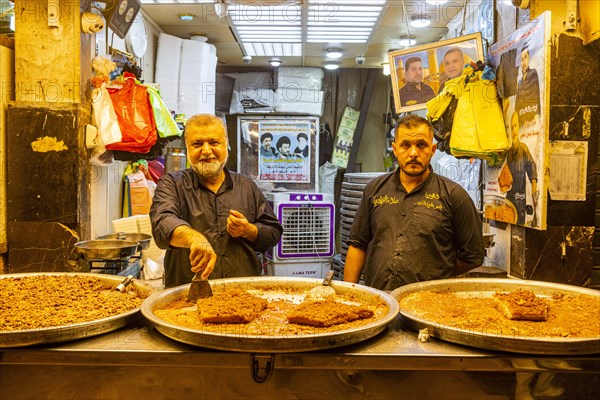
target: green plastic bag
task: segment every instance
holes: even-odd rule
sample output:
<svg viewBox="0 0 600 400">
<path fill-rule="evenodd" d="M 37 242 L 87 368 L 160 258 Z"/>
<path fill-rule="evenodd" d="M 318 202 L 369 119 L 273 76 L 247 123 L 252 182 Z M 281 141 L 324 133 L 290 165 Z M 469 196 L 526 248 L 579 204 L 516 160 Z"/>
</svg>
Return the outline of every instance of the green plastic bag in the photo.
<svg viewBox="0 0 600 400">
<path fill-rule="evenodd" d="M 182 132 L 161 97 L 159 90 L 153 87 L 144 85 L 147 87 L 149 99 L 152 107 L 156 126 L 159 136 L 162 138 L 173 136 L 181 136 Z"/>
</svg>

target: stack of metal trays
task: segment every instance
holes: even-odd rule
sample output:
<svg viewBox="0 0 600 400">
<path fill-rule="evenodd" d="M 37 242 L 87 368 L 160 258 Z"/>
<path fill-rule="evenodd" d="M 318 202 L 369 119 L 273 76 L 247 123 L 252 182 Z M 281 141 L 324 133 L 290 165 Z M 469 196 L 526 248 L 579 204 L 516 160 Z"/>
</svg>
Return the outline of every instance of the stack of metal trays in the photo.
<svg viewBox="0 0 600 400">
<path fill-rule="evenodd" d="M 340 214 L 339 218 L 340 224 L 339 228 L 340 242 L 340 257 L 333 257 L 333 267 L 336 274 L 336 278 L 342 278 L 346 255 L 348 250 L 348 241 L 352 225 L 363 196 L 364 190 L 368 182 L 385 173 L 383 172 L 376 172 L 374 173 L 348 173 L 344 175 L 344 179 L 341 185 L 341 191 L 339 212 Z"/>
</svg>

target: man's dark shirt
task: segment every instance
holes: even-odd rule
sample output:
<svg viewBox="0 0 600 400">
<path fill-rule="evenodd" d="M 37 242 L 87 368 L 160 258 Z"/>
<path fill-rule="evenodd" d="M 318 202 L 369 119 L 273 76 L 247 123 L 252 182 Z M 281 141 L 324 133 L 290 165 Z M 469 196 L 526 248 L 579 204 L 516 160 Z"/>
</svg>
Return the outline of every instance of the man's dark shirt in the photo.
<svg viewBox="0 0 600 400">
<path fill-rule="evenodd" d="M 435 93 L 431 87 L 424 83 L 420 84 L 421 88 L 420 91 L 416 84 L 408 83 L 402 87 L 399 92 L 400 98 L 400 102 L 402 107 L 411 105 L 416 104 L 424 103 L 431 99 L 435 97 Z M 410 104 L 406 104 L 410 102 Z"/>
<path fill-rule="evenodd" d="M 527 146 L 521 142 L 516 149 L 510 149 L 506 155 L 506 162 L 511 173 L 512 177 L 512 187 L 507 193 L 506 198 L 514 204 L 517 211 L 518 217 L 517 224 L 522 225 L 525 223 L 526 209 L 526 175 L 530 181 L 537 180 L 537 170 L 535 162 Z"/>
<path fill-rule="evenodd" d="M 165 286 L 170 287 L 189 283 L 193 275 L 189 258 L 190 250 L 186 248 L 174 248 L 169 246 L 170 237 L 175 228 L 182 225 L 188 226 L 202 233 L 210 243 L 217 256 L 217 262 L 209 279 L 260 275 L 261 267 L 255 252 L 263 252 L 277 244 L 283 230 L 266 199 L 253 181 L 247 177 L 225 169 L 226 177 L 223 184 L 216 194 L 204 187 L 193 169 L 188 169 L 163 175 L 157 184 L 150 213 L 154 239 L 158 247 L 167 249 L 165 257 Z M 228 216 L 231 209 L 241 212 L 249 222 L 255 224 L 258 229 L 258 236 L 255 244 L 241 237 L 233 238 L 226 230 Z"/>
<path fill-rule="evenodd" d="M 350 233 L 349 244 L 366 251 L 366 259 L 363 271 L 365 284 L 381 290 L 392 290 L 400 286 L 415 282 L 453 277 L 457 258 L 461 261 L 474 266 L 482 265 L 483 258 L 482 225 L 475 206 L 466 191 L 459 185 L 432 172 L 428 178 L 408 194 L 400 182 L 399 170 L 376 178 L 369 182 L 366 187 Z"/>
<path fill-rule="evenodd" d="M 541 111 L 539 81 L 538 75 L 536 70 L 531 68 L 527 70 L 526 79 L 519 81 L 515 104 L 515 110 L 518 114 L 520 128 L 524 129 L 527 124 L 531 124 L 536 115 L 540 115 Z"/>
</svg>

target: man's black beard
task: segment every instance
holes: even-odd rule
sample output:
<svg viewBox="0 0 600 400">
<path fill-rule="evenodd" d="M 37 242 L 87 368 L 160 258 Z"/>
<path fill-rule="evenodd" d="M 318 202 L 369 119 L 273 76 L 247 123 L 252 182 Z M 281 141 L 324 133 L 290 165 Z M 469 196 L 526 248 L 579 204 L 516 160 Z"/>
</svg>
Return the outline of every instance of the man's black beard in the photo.
<svg viewBox="0 0 600 400">
<path fill-rule="evenodd" d="M 401 171 L 405 174 L 411 177 L 417 177 L 422 175 L 429 169 L 426 167 L 420 172 L 417 173 L 413 172 L 408 172 L 402 167 L 401 166 Z M 417 165 L 421 166 L 421 164 L 414 164 Z"/>
</svg>

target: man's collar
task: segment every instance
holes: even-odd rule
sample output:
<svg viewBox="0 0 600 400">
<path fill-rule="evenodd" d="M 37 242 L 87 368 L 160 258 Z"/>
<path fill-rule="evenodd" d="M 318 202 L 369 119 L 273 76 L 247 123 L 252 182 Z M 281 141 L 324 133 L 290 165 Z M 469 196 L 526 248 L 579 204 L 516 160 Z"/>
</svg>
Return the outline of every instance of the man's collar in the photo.
<svg viewBox="0 0 600 400">
<path fill-rule="evenodd" d="M 433 168 L 432 168 L 431 164 L 429 164 L 428 169 L 430 171 L 429 174 L 426 179 L 417 185 L 411 192 L 411 193 L 421 187 L 427 182 L 431 179 L 434 174 Z M 395 178 L 396 176 L 395 182 L 398 186 L 400 188 L 405 191 L 406 191 L 401 181 L 400 176 L 401 170 L 398 166 L 395 172 Z"/>
<path fill-rule="evenodd" d="M 232 189 L 233 187 L 233 181 L 231 177 L 231 175 L 227 167 L 223 167 L 223 171 L 225 174 L 225 178 L 221 187 L 222 188 L 228 189 Z M 206 186 L 203 184 L 196 171 L 192 169 L 194 178 L 195 186 L 196 189 L 206 189 Z"/>
</svg>

